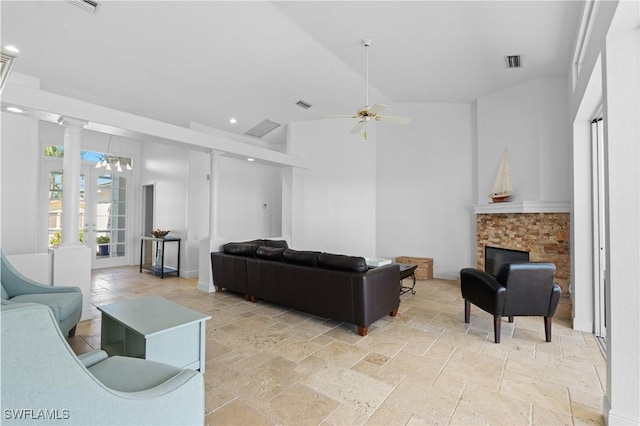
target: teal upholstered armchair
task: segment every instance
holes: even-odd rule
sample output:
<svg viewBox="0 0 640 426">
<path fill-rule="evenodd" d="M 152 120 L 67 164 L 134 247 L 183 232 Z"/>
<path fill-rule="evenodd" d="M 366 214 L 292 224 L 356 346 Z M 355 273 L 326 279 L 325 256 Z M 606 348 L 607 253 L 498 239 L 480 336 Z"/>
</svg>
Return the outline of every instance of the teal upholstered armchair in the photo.
<svg viewBox="0 0 640 426">
<path fill-rule="evenodd" d="M 1 263 L 1 294 L 2 304 L 21 303 L 39 303 L 47 306 L 52 310 L 56 320 L 63 334 L 71 337 L 75 334 L 76 326 L 82 315 L 82 296 L 81 291 L 78 287 L 64 286 L 51 286 L 39 284 L 23 275 L 9 262 L 4 253 L 0 251 Z"/>
<path fill-rule="evenodd" d="M 179 368 L 148 360 L 115 356 L 109 358 L 105 352 L 96 350 L 79 356 L 75 355 L 57 326 L 51 310 L 41 304 L 6 304 L 0 307 L 2 340 L 1 357 L 1 398 L 2 424 L 115 425 L 200 425 L 204 424 L 204 383 L 202 374 L 194 370 Z"/>
</svg>

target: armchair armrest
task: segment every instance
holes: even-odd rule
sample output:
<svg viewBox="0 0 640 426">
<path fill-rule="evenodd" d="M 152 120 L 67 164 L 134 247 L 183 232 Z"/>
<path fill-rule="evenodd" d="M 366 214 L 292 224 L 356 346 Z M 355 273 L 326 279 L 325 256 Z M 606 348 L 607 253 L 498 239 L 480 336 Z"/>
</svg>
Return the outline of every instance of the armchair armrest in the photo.
<svg viewBox="0 0 640 426">
<path fill-rule="evenodd" d="M 55 286 L 43 285 L 35 282 L 23 281 L 20 288 L 21 292 L 20 294 L 30 294 L 53 293 L 69 293 L 73 292 L 77 293 L 81 293 L 80 287 L 70 286 Z"/>
<path fill-rule="evenodd" d="M 461 283 L 461 290 L 463 298 L 471 302 L 492 315 L 501 315 L 503 310 L 506 297 L 506 288 L 497 281 L 494 277 L 487 273 L 473 268 L 463 268 L 460 273 Z"/>
<path fill-rule="evenodd" d="M 94 350 L 78 355 L 78 358 L 86 368 L 88 368 L 108 358 L 108 354 L 102 350 Z"/>
<path fill-rule="evenodd" d="M 560 286 L 558 284 L 554 283 L 552 289 L 552 293 L 550 302 L 549 309 L 548 317 L 552 317 L 555 313 L 561 296 L 562 290 Z"/>
</svg>

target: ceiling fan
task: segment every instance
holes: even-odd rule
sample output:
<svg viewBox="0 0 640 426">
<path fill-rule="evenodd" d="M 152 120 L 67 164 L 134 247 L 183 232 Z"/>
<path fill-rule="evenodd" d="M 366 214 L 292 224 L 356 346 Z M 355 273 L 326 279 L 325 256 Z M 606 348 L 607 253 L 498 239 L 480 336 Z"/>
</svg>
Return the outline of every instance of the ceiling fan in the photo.
<svg viewBox="0 0 640 426">
<path fill-rule="evenodd" d="M 409 124 L 410 118 L 405 117 L 387 116 L 378 115 L 388 105 L 380 104 L 376 104 L 372 106 L 369 106 L 369 95 L 368 91 L 369 87 L 368 50 L 372 43 L 371 39 L 366 39 L 361 42 L 365 48 L 366 76 L 366 83 L 365 92 L 366 90 L 365 106 L 358 109 L 354 115 L 324 115 L 323 118 L 354 118 L 359 120 L 351 132 L 353 134 L 358 133 L 364 129 L 363 137 L 366 141 L 367 137 L 366 126 L 368 122 L 375 121 L 387 122 L 397 124 Z"/>
</svg>

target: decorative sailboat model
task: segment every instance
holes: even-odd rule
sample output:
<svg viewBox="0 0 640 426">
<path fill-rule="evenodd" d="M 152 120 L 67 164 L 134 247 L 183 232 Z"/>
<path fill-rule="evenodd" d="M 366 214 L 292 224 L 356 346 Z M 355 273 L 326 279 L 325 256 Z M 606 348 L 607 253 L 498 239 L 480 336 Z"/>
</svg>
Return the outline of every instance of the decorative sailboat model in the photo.
<svg viewBox="0 0 640 426">
<path fill-rule="evenodd" d="M 505 149 L 502 156 L 499 169 L 491 192 L 489 196 L 494 203 L 507 201 L 509 197 L 513 194 L 509 158 L 507 150 Z"/>
</svg>

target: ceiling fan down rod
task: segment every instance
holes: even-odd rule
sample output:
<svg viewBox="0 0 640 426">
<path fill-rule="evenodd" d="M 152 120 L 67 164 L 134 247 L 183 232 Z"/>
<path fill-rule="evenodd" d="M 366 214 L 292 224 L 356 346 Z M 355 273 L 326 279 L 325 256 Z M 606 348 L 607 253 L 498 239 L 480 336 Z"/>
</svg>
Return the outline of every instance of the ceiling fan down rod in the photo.
<svg viewBox="0 0 640 426">
<path fill-rule="evenodd" d="M 365 104 L 366 107 L 369 107 L 369 95 L 368 91 L 369 83 L 369 54 L 368 49 L 373 41 L 370 39 L 366 39 L 362 41 L 362 43 L 365 47 L 365 76 L 366 84 L 365 91 L 366 95 Z"/>
</svg>

